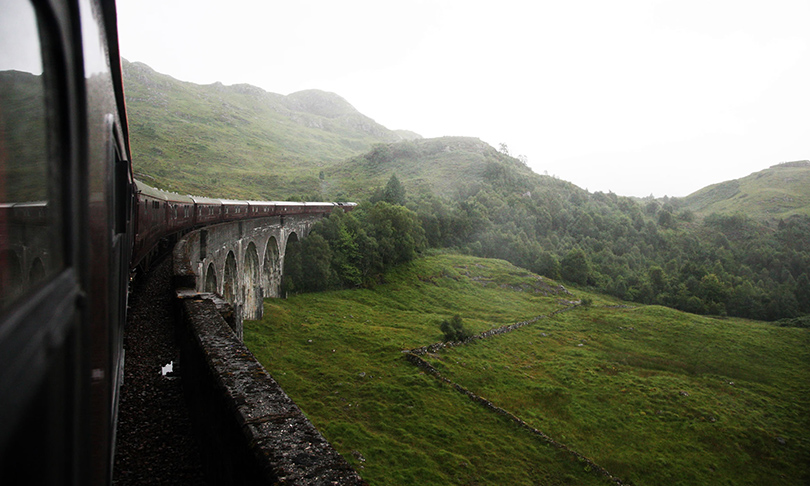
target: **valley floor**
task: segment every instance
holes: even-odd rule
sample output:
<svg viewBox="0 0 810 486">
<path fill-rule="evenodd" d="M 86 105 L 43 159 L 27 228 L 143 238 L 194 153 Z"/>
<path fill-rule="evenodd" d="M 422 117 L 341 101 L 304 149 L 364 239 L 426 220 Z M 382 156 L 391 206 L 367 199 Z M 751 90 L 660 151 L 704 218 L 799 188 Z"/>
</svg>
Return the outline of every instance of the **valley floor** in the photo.
<svg viewBox="0 0 810 486">
<path fill-rule="evenodd" d="M 246 323 L 246 343 L 319 429 L 371 484 L 611 484 L 618 480 L 626 484 L 806 484 L 810 478 L 810 359 L 810 332 L 737 319 L 710 319 L 655 306 L 631 306 L 578 290 L 571 294 L 551 281 L 500 261 L 442 254 L 417 260 L 386 275 L 386 283 L 372 290 L 354 290 L 303 295 L 265 302 L 265 319 Z M 543 316 L 530 322 L 462 345 L 424 347 L 443 339 L 437 323 L 458 313 L 473 332 L 480 333 Z M 424 366 L 413 366 L 407 356 L 418 356 Z M 592 305 L 571 307 L 582 298 Z"/>
</svg>

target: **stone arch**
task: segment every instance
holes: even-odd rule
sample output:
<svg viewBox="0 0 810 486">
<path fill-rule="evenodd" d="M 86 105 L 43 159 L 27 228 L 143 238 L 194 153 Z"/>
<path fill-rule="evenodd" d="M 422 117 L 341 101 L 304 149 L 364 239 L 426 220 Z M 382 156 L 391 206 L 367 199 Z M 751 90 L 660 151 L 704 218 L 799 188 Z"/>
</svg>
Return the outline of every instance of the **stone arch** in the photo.
<svg viewBox="0 0 810 486">
<path fill-rule="evenodd" d="M 233 251 L 230 250 L 226 258 L 223 278 L 222 297 L 228 302 L 232 304 L 236 304 L 237 290 L 237 284 L 238 286 L 237 277 L 238 275 L 236 261 Z"/>
<path fill-rule="evenodd" d="M 281 276 L 280 258 L 277 239 L 272 235 L 268 240 L 264 255 L 264 260 L 262 268 L 262 281 L 263 295 L 267 297 L 279 297 L 279 292 Z"/>
<path fill-rule="evenodd" d="M 255 320 L 262 318 L 262 306 L 261 269 L 259 265 L 258 254 L 254 243 L 250 242 L 245 252 L 244 264 L 242 269 L 241 276 L 242 289 L 244 293 L 244 319 Z"/>
<path fill-rule="evenodd" d="M 23 278 L 22 263 L 16 252 L 9 250 L 3 250 L 0 254 L 0 270 L 3 270 L 0 274 L 0 308 L 3 308 L 5 302 L 10 301 L 22 293 L 23 287 Z"/>
<path fill-rule="evenodd" d="M 217 283 L 216 272 L 215 267 L 213 263 L 209 263 L 208 268 L 205 275 L 205 281 L 203 292 L 217 293 Z"/>
<path fill-rule="evenodd" d="M 300 279 L 301 271 L 301 250 L 300 241 L 297 234 L 293 232 L 287 238 L 284 252 L 281 293 L 286 296 L 290 292 L 296 292 L 296 282 Z"/>
<path fill-rule="evenodd" d="M 44 280 L 46 275 L 45 268 L 41 258 L 37 257 L 34 260 L 29 271 L 29 285 L 34 285 L 39 282 Z"/>
</svg>

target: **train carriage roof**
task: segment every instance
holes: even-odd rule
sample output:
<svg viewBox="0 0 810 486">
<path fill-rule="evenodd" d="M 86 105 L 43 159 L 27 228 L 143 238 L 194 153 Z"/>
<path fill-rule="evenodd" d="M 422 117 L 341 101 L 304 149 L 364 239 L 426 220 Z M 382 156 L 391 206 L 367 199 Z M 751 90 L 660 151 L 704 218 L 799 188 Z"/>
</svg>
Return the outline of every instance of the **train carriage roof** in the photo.
<svg viewBox="0 0 810 486">
<path fill-rule="evenodd" d="M 167 200 L 168 193 L 164 191 L 154 188 L 138 180 L 134 180 L 139 194 L 143 194 L 150 197 L 155 198 L 153 199 Z"/>
<path fill-rule="evenodd" d="M 211 205 L 220 206 L 223 204 L 223 200 L 211 198 L 196 196 L 190 196 L 193 202 L 199 205 Z"/>
<path fill-rule="evenodd" d="M 244 200 L 237 200 L 223 199 L 221 200 L 222 204 L 233 206 L 247 206 L 248 202 Z"/>
<path fill-rule="evenodd" d="M 184 204 L 193 204 L 194 200 L 190 196 L 166 191 L 152 187 L 140 181 L 135 180 L 136 185 L 139 192 L 154 198 L 164 200 L 170 202 Z"/>
</svg>

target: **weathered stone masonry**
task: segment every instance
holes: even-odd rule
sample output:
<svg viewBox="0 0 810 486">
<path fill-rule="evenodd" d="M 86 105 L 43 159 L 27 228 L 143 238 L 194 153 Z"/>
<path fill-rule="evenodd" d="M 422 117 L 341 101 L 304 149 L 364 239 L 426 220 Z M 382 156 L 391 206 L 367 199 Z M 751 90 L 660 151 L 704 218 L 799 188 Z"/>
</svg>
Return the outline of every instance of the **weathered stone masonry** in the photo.
<svg viewBox="0 0 810 486">
<path fill-rule="evenodd" d="M 186 278 L 184 285 L 197 291 L 217 294 L 234 307 L 234 330 L 240 339 L 242 335 L 242 319 L 261 319 L 264 297 L 279 297 L 284 260 L 288 241 L 304 238 L 321 215 L 293 215 L 293 216 L 265 218 L 218 224 L 189 233 L 179 242 L 174 251 L 175 265 L 182 276 Z"/>
<path fill-rule="evenodd" d="M 348 463 L 315 428 L 246 347 L 241 338 L 241 319 L 261 317 L 262 297 L 278 294 L 286 245 L 288 239 L 306 236 L 317 217 L 288 218 L 282 222 L 278 217 L 212 226 L 188 234 L 176 246 L 173 253 L 173 279 L 178 298 L 181 352 L 180 365 L 193 422 L 203 448 L 203 461 L 211 484 L 255 485 L 361 485 L 366 484 Z"/>
<path fill-rule="evenodd" d="M 339 455 L 303 414 L 224 321 L 212 300 L 191 298 L 180 300 L 182 321 L 181 358 L 185 389 L 200 442 L 205 445 L 203 461 L 212 484 L 361 485 L 365 483 L 343 457 Z"/>
</svg>

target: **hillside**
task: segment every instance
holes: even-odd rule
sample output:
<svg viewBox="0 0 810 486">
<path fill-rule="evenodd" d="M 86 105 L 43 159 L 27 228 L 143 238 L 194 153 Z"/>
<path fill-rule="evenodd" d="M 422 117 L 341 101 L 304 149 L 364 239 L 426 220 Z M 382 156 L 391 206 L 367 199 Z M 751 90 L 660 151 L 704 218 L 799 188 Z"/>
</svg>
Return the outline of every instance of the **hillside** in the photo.
<svg viewBox="0 0 810 486">
<path fill-rule="evenodd" d="M 2 171 L 4 183 L 0 192 L 3 202 L 41 201 L 47 199 L 48 165 L 46 130 L 44 126 L 46 118 L 45 113 L 46 108 L 44 82 L 42 76 L 20 71 L 6 70 L 0 72 L 0 106 L 2 110 L 0 114 L 0 145 L 3 163 Z"/>
<path fill-rule="evenodd" d="M 705 216 L 713 213 L 722 214 L 729 214 L 741 213 L 757 219 L 784 219 L 794 215 L 810 216 L 810 161 L 799 161 L 775 165 L 769 168 L 739 179 L 727 181 L 709 186 L 694 193 L 681 200 L 682 208 L 693 211 L 696 215 Z"/>
<path fill-rule="evenodd" d="M 590 193 L 564 181 L 532 173 L 523 163 L 472 138 L 444 138 L 376 145 L 372 151 L 350 159 L 325 172 L 323 193 L 334 199 L 356 198 L 369 204 L 358 207 L 356 227 L 368 225 L 368 211 L 377 200 L 402 205 L 388 188 L 388 183 L 405 187 L 405 204 L 419 218 L 428 247 L 449 248 L 477 256 L 503 259 L 539 274 L 589 286 L 626 300 L 663 305 L 698 314 L 724 315 L 769 320 L 797 317 L 810 311 L 810 217 L 797 214 L 783 220 L 761 219 L 737 212 L 697 217 L 677 199 L 638 200 L 609 193 Z M 331 252 L 338 255 L 344 243 L 335 238 L 341 232 L 324 232 Z M 358 235 L 355 245 L 365 244 Z M 360 234 L 349 228 L 348 235 Z"/>
<path fill-rule="evenodd" d="M 809 396 L 808 391 L 807 331 L 736 319 L 710 319 L 655 306 L 632 305 L 558 284 L 501 261 L 454 255 L 439 255 L 418 259 L 385 275 L 386 283 L 375 288 L 296 295 L 286 300 L 266 300 L 263 320 L 245 322 L 245 342 L 310 419 L 370 484 L 511 484 L 614 484 L 596 472 L 601 467 L 628 484 L 805 484 L 810 477 L 810 445 L 807 441 Z M 433 348 L 421 358 L 451 382 L 443 382 L 403 352 L 441 341 L 440 321 L 457 313 L 474 334 L 521 322 L 522 326 L 459 346 Z M 500 407 L 529 427 L 521 427 L 491 406 Z M 465 388 L 488 402 L 475 402 L 464 393 Z M 593 462 L 587 463 L 569 451 L 581 454 Z M 591 305 L 572 306 L 583 298 Z"/>
<path fill-rule="evenodd" d="M 565 181 L 532 172 L 525 164 L 475 138 L 453 137 L 418 139 L 414 133 L 390 131 L 361 114 L 338 95 L 312 90 L 281 96 L 249 86 L 196 85 L 177 81 L 139 64 L 124 63 L 136 173 L 155 185 L 180 192 L 237 198 L 347 200 L 370 203 L 385 199 L 384 187 L 395 178 L 407 196 L 391 203 L 405 204 L 420 222 L 428 248 L 451 248 L 477 256 L 503 259 L 537 273 L 589 286 L 623 299 L 672 307 L 689 312 L 773 320 L 810 314 L 810 198 L 807 162 L 779 165 L 739 180 L 712 186 L 683 199 L 640 200 L 609 193 L 591 193 Z M 360 205 L 357 216 L 369 213 Z"/>
<path fill-rule="evenodd" d="M 122 61 L 134 163 L 137 176 L 158 187 L 179 192 L 212 196 L 266 199 L 296 198 L 307 194 L 318 194 L 320 170 L 354 155 L 368 151 L 373 144 L 419 137 L 414 133 L 391 131 L 358 111 L 339 95 L 316 90 L 309 90 L 282 96 L 247 85 L 225 86 L 219 83 L 205 86 L 179 81 L 154 71 L 144 64 Z"/>
<path fill-rule="evenodd" d="M 376 187 L 384 186 L 393 173 L 413 192 L 448 198 L 454 198 L 474 187 L 506 177 L 513 190 L 525 192 L 539 184 L 558 186 L 562 191 L 577 190 L 572 184 L 535 174 L 532 170 L 514 158 L 499 152 L 481 140 L 469 137 L 443 137 L 439 138 L 412 140 L 386 144 L 378 144 L 369 152 L 346 160 L 327 170 L 324 191 L 325 195 L 343 194 L 350 198 L 361 199 L 369 196 Z"/>
</svg>

